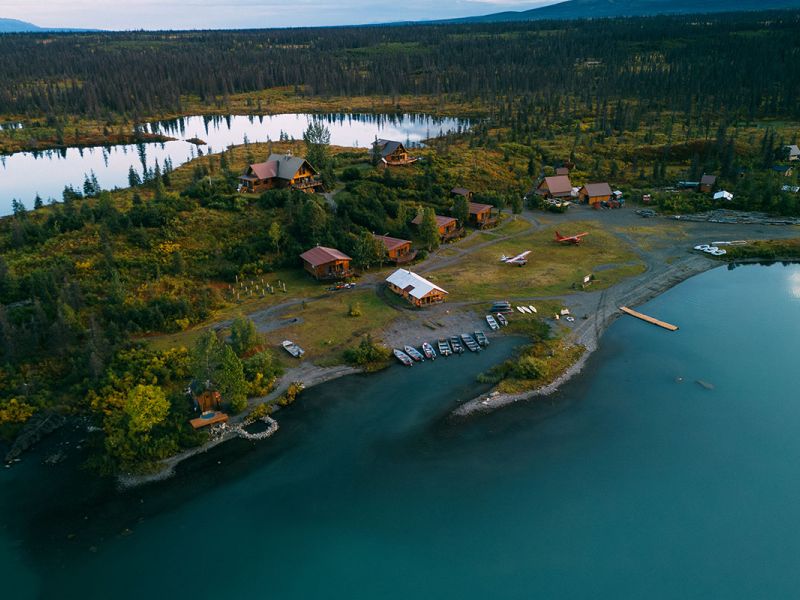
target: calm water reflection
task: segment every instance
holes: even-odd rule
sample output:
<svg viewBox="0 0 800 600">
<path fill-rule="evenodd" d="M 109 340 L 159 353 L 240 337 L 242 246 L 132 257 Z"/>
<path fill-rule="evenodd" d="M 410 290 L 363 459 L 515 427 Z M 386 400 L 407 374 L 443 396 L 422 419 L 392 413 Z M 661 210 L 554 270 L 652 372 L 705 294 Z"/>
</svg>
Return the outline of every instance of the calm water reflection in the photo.
<svg viewBox="0 0 800 600">
<path fill-rule="evenodd" d="M 64 187 L 68 185 L 81 189 L 86 175 L 93 172 L 102 188 L 127 187 L 129 170 L 132 166 L 140 175 L 144 168 L 152 169 L 157 161 L 161 165 L 169 158 L 175 168 L 202 153 L 218 152 L 230 145 L 291 139 L 300 140 L 309 123 L 315 119 L 323 121 L 331 132 L 331 143 L 335 145 L 366 148 L 378 137 L 396 139 L 413 146 L 425 139 L 467 129 L 470 123 L 465 120 L 408 114 L 404 115 L 339 114 L 320 115 L 300 114 L 281 114 L 268 116 L 225 116 L 207 117 L 199 116 L 149 123 L 141 126 L 144 131 L 175 137 L 176 141 L 158 144 L 125 145 L 33 153 L 25 152 L 0 157 L 0 215 L 11 213 L 11 199 L 20 199 L 30 210 L 37 194 L 46 201 L 50 198 L 60 200 Z M 196 145 L 185 140 L 199 138 L 204 144 Z"/>
</svg>

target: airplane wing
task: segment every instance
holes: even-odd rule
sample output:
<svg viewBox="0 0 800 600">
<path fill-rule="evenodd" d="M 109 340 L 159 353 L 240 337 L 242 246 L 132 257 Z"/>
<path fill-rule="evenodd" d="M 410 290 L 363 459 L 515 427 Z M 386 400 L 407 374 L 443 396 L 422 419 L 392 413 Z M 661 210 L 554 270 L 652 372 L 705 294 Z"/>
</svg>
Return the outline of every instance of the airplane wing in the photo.
<svg viewBox="0 0 800 600">
<path fill-rule="evenodd" d="M 588 235 L 588 231 L 571 236 L 562 236 L 560 233 L 556 232 L 556 242 L 578 244 L 584 236 Z"/>
<path fill-rule="evenodd" d="M 526 259 L 526 257 L 532 252 L 530 251 L 526 251 L 522 253 L 510 259 L 509 258 L 509 262 L 517 262 Z"/>
</svg>

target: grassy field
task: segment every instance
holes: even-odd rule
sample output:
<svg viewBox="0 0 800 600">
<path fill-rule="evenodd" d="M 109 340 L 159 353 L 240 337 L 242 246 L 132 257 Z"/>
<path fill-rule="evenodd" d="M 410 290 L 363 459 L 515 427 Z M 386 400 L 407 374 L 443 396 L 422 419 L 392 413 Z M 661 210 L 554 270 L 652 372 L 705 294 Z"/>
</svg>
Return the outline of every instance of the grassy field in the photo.
<svg viewBox="0 0 800 600">
<path fill-rule="evenodd" d="M 483 301 L 496 298 L 499 293 L 510 298 L 522 298 L 557 295 L 573 291 L 573 284 L 580 282 L 585 275 L 594 273 L 596 277 L 594 289 L 607 287 L 626 277 L 643 272 L 644 266 L 631 249 L 616 237 L 595 224 L 579 222 L 570 225 L 569 233 L 590 232 L 579 246 L 557 244 L 553 240 L 555 230 L 550 228 L 508 241 L 504 241 L 476 251 L 455 265 L 431 272 L 429 278 L 449 291 L 451 301 Z M 513 255 L 532 249 L 528 264 L 521 268 L 499 263 L 500 254 Z"/>
<path fill-rule="evenodd" d="M 378 339 L 380 330 L 398 316 L 398 312 L 384 303 L 371 289 L 352 292 L 340 292 L 296 307 L 281 316 L 284 318 L 297 318 L 298 322 L 265 335 L 268 342 L 275 345 L 288 338 L 300 344 L 306 351 L 306 357 L 313 360 L 325 357 L 334 362 L 341 362 L 341 353 L 348 347 L 355 346 L 363 335 L 374 333 Z M 361 316 L 350 316 L 351 306 L 359 312 Z"/>
<path fill-rule="evenodd" d="M 515 215 L 506 215 L 506 217 L 500 225 L 494 229 L 477 232 L 458 244 L 458 248 L 463 249 L 467 249 L 485 243 L 494 241 L 503 236 L 511 235 L 515 235 L 529 229 L 530 225 L 527 221 L 520 219 Z"/>
</svg>

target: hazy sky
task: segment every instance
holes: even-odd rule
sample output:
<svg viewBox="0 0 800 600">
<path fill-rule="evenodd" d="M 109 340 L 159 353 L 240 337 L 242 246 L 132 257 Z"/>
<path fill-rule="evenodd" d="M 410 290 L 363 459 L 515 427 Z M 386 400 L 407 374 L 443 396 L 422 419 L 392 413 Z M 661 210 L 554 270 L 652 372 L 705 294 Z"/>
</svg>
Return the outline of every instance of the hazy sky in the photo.
<svg viewBox="0 0 800 600">
<path fill-rule="evenodd" d="M 0 17 L 13 18 L 32 22 L 40 26 L 115 29 L 158 29 L 270 27 L 313 25 L 334 25 L 433 19 L 477 15 L 508 10 L 523 10 L 553 3 L 558 0 L 0 0 Z"/>
</svg>

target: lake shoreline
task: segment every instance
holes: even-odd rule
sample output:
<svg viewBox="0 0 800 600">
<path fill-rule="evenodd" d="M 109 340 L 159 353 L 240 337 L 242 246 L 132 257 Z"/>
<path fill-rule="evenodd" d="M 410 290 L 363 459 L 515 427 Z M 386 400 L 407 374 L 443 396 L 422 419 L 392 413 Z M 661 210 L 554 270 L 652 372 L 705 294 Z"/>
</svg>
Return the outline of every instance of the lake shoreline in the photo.
<svg viewBox="0 0 800 600">
<path fill-rule="evenodd" d="M 198 446 L 183 451 L 158 462 L 163 467 L 154 473 L 138 474 L 125 473 L 116 476 L 117 486 L 119 490 L 127 490 L 169 479 L 175 475 L 177 466 L 188 459 L 207 452 L 213 448 L 227 441 L 241 437 L 236 427 L 240 426 L 250 412 L 248 411 L 234 417 L 229 422 L 232 427 L 228 427 L 220 435 Z M 323 367 L 311 364 L 299 366 L 288 370 L 278 381 L 274 389 L 266 396 L 249 399 L 249 406 L 251 410 L 256 406 L 263 403 L 272 403 L 276 411 L 279 407 L 274 404 L 292 383 L 298 382 L 303 384 L 303 390 L 349 375 L 360 374 L 363 370 L 347 366 Z"/>
<path fill-rule="evenodd" d="M 618 309 L 620 305 L 637 306 L 649 301 L 690 278 L 729 263 L 721 263 L 693 253 L 683 260 L 672 263 L 656 273 L 646 272 L 642 275 L 619 283 L 602 292 L 598 309 L 585 319 L 571 332 L 570 345 L 584 346 L 585 350 L 577 361 L 571 365 L 552 382 L 527 391 L 513 394 L 480 395 L 462 404 L 452 412 L 450 416 L 463 418 L 480 413 L 487 413 L 523 401 L 552 395 L 564 385 L 582 372 L 592 354 L 598 349 L 601 337 L 612 323 L 622 314 Z M 639 285 L 648 280 L 647 285 Z"/>
<path fill-rule="evenodd" d="M 7 142 L 0 141 L 0 157 L 10 157 L 16 154 L 32 153 L 43 154 L 64 151 L 71 149 L 85 150 L 142 144 L 153 144 L 164 143 L 178 140 L 176 138 L 161 134 L 149 133 L 141 133 L 130 132 L 129 134 L 95 135 L 81 136 L 76 142 L 67 144 L 54 139 L 35 140 L 26 142 L 18 146 L 14 146 Z"/>
<path fill-rule="evenodd" d="M 689 279 L 710 270 L 732 264 L 755 264 L 765 261 L 756 259 L 739 260 L 734 262 L 722 262 L 697 254 L 690 254 L 686 258 L 623 281 L 600 292 L 602 305 L 571 332 L 570 344 L 583 346 L 585 350 L 580 357 L 552 382 L 527 391 L 514 394 L 483 394 L 465 402 L 449 414 L 453 417 L 461 418 L 488 413 L 519 402 L 552 395 L 583 371 L 589 359 L 599 347 L 600 339 L 611 324 L 623 314 L 617 309 L 619 305 L 637 306 L 647 302 Z M 273 402 L 294 382 L 303 382 L 304 390 L 348 375 L 363 374 L 364 370 L 346 366 L 322 367 L 311 364 L 292 368 L 281 378 L 273 391 L 266 396 L 250 400 L 250 408 L 265 402 Z M 204 453 L 225 442 L 239 437 L 235 430 L 231 430 L 208 442 L 161 461 L 164 468 L 155 473 L 138 475 L 124 474 L 117 476 L 118 488 L 122 490 L 133 489 L 148 484 L 169 479 L 175 475 L 177 466 L 184 461 Z M 232 419 L 232 424 L 238 424 L 245 418 L 246 413 Z M 769 263 L 787 262 L 776 258 Z"/>
</svg>

